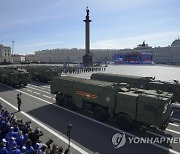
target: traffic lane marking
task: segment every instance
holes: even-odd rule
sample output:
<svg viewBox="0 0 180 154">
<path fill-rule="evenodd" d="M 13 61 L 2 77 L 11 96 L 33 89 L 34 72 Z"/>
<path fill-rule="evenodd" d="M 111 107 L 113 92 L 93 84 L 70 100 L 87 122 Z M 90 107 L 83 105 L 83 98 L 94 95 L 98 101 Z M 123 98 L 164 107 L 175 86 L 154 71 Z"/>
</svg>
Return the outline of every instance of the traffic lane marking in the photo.
<svg viewBox="0 0 180 154">
<path fill-rule="evenodd" d="M 104 126 L 111 129 L 115 130 L 119 132 L 123 132 L 129 136 L 134 137 L 139 137 L 135 135 L 130 133 L 114 127 L 106 124 L 99 121 L 96 121 L 96 120 L 85 116 L 75 112 L 62 107 L 50 102 L 40 98 L 32 95 L 20 90 L 16 89 L 14 90 L 16 90 L 30 96 L 42 101 L 48 104 L 50 104 L 57 107 L 72 113 L 79 116 L 94 122 Z M 153 143 L 149 143 L 149 144 L 164 150 L 175 154 L 180 154 L 180 152 L 176 151 L 172 149 L 170 149 L 161 145 Z M 13 89 L 15 88 L 9 87 L 12 89 Z"/>
<path fill-rule="evenodd" d="M 43 90 L 47 90 L 46 89 L 36 85 L 30 84 L 27 85 L 30 86 L 38 88 Z"/>
<path fill-rule="evenodd" d="M 173 103 L 172 106 L 175 107 L 180 107 L 180 104 L 178 103 Z"/>
<path fill-rule="evenodd" d="M 32 92 L 32 90 L 26 89 L 27 91 Z"/>
<path fill-rule="evenodd" d="M 180 122 L 180 119 L 174 118 L 172 118 L 172 120 Z"/>
<path fill-rule="evenodd" d="M 43 90 L 50 91 L 50 88 L 43 88 L 43 87 L 31 84 L 28 84 L 28 86 L 30 86 L 38 88 Z"/>
<path fill-rule="evenodd" d="M 32 91 L 28 89 L 25 89 L 28 91 L 42 96 L 47 98 L 55 100 L 56 99 L 50 96 L 45 95 L 37 92 Z"/>
<path fill-rule="evenodd" d="M 171 133 L 179 134 L 180 136 L 180 132 L 173 130 L 167 128 L 166 131 L 173 132 Z"/>
<path fill-rule="evenodd" d="M 146 132 L 154 135 L 157 136 L 165 138 L 169 137 L 164 135 L 158 134 L 156 133 L 148 130 L 146 130 Z M 165 131 L 167 131 L 180 135 L 180 132 L 167 128 L 166 129 Z"/>
<path fill-rule="evenodd" d="M 177 104 L 171 104 L 173 110 L 180 111 L 180 103 L 175 103 Z"/>
<path fill-rule="evenodd" d="M 147 133 L 157 136 L 164 138 L 166 138 L 168 137 L 160 134 L 158 134 L 157 133 L 147 130 L 146 130 Z"/>
<path fill-rule="evenodd" d="M 37 92 L 31 91 L 33 90 L 25 89 L 28 91 L 36 94 L 41 95 L 47 98 L 54 99 L 52 97 L 45 95 L 41 94 Z"/>
<path fill-rule="evenodd" d="M 31 120 L 37 124 L 42 127 L 49 132 L 54 135 L 67 144 L 69 144 L 69 140 L 65 138 L 56 132 L 46 126 L 34 118 L 28 114 L 22 111 L 20 111 L 23 115 L 27 117 Z M 71 147 L 72 147 L 78 151 L 83 154 L 89 154 L 89 153 L 77 146 L 73 143 L 71 141 L 70 145 L 71 143 Z M 13 108 L 18 111 L 18 108 L 13 105 L 9 102 L 0 97 L 0 98 L 3 102 L 7 104 Z"/>
<path fill-rule="evenodd" d="M 46 88 L 49 88 L 50 87 L 50 83 L 46 84 L 44 84 L 41 82 L 34 81 L 30 83 L 30 84 L 44 88 L 42 87 Z"/>
<path fill-rule="evenodd" d="M 48 94 L 52 94 L 49 92 L 38 89 L 28 86 L 27 87 L 31 89 L 32 89 L 43 92 Z"/>
<path fill-rule="evenodd" d="M 51 99 L 53 98 L 46 95 L 41 95 L 47 98 L 51 98 Z"/>
<path fill-rule="evenodd" d="M 173 111 L 180 113 L 180 110 L 174 109 L 173 110 Z"/>
<path fill-rule="evenodd" d="M 179 125 L 178 124 L 170 123 L 168 124 L 174 126 L 179 127 Z"/>
<path fill-rule="evenodd" d="M 96 121 L 96 120 L 85 116 L 75 112 L 59 106 L 55 104 L 42 99 L 32 95 L 24 92 L 23 91 L 21 92 L 30 96 L 45 102 L 48 104 L 50 104 L 57 107 L 72 113 L 79 116 L 87 119 L 94 122 L 109 128 L 115 130 L 119 132 L 123 132 L 122 131 L 129 136 L 134 137 L 139 137 L 135 135 L 130 133 L 114 127 L 108 125 L 99 121 Z M 180 152 L 176 151 L 172 149 L 170 149 L 161 145 L 153 143 L 149 143 L 149 144 L 164 150 L 175 154 L 180 154 Z M 16 90 L 20 92 L 22 91 L 18 90 Z"/>
<path fill-rule="evenodd" d="M 36 92 L 31 91 L 33 90 L 26 89 L 27 91 L 40 95 L 40 93 Z"/>
<path fill-rule="evenodd" d="M 37 92 L 32 92 L 39 95 L 41 95 L 41 94 Z"/>
<path fill-rule="evenodd" d="M 50 86 L 49 86 L 43 86 L 41 87 L 50 88 Z"/>
<path fill-rule="evenodd" d="M 172 118 L 180 119 L 180 112 L 177 112 L 173 110 L 174 111 L 173 114 Z"/>
<path fill-rule="evenodd" d="M 55 101 L 55 99 L 49 96 L 36 92 L 32 91 L 33 90 L 25 89 L 28 91 L 36 94 L 41 95 L 47 98 L 54 99 Z"/>
</svg>

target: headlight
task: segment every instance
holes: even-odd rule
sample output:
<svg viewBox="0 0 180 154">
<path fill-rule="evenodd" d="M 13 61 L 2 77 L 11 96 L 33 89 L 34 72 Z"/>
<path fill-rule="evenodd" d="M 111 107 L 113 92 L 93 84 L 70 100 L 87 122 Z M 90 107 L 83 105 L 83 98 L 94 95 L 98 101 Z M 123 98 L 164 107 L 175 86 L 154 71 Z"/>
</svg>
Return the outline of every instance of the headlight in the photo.
<svg viewBox="0 0 180 154">
<path fill-rule="evenodd" d="M 168 106 L 168 105 L 167 103 L 164 107 L 163 112 L 163 114 L 165 114 L 167 110 Z"/>
</svg>

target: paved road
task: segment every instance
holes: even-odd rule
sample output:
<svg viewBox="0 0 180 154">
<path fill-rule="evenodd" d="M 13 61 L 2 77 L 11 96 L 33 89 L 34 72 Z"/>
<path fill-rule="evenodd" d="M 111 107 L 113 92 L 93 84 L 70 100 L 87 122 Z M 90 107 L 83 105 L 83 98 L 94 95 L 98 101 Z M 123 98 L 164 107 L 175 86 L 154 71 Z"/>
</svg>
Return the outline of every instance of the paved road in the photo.
<svg viewBox="0 0 180 154">
<path fill-rule="evenodd" d="M 119 74 L 128 75 L 143 76 L 150 77 L 148 76 L 154 77 L 158 80 L 169 81 L 171 81 L 175 79 L 180 81 L 180 66 L 176 67 L 175 66 L 157 65 L 109 65 L 106 69 L 105 74 L 106 72 L 110 73 Z M 85 77 L 83 78 L 91 77 L 89 76 L 93 73 L 91 72 L 87 73 L 82 73 L 75 76 Z"/>
<path fill-rule="evenodd" d="M 177 103 L 173 109 L 175 113 L 173 117 L 175 121 L 174 123 L 170 123 L 164 133 L 155 131 L 146 131 L 136 128 L 130 132 L 126 132 L 126 144 L 118 149 L 114 148 L 111 140 L 113 135 L 117 133 L 122 131 L 117 128 L 115 124 L 109 122 L 105 124 L 98 122 L 92 118 L 91 114 L 82 112 L 73 112 L 62 108 L 56 105 L 55 102 L 54 95 L 50 94 L 50 86 L 36 82 L 29 84 L 26 88 L 16 89 L 0 84 L 0 102 L 9 110 L 13 112 L 17 110 L 10 105 L 16 106 L 16 96 L 18 92 L 22 92 L 23 105 L 22 106 L 23 112 L 16 113 L 18 117 L 22 118 L 26 120 L 34 120 L 33 125 L 34 127 L 39 126 L 45 134 L 43 137 L 43 141 L 45 141 L 49 138 L 52 138 L 59 145 L 61 145 L 66 148 L 68 145 L 58 138 L 66 137 L 67 129 L 67 125 L 71 122 L 73 126 L 72 131 L 72 143 L 74 144 L 72 149 L 72 153 L 92 153 L 96 151 L 103 154 L 115 154 L 124 153 L 126 154 L 137 153 L 141 154 L 146 153 L 159 153 L 157 154 L 180 153 L 180 149 L 179 142 L 174 144 L 130 144 L 128 141 L 129 137 L 177 137 L 178 140 L 180 136 L 180 105 Z M 180 80 L 180 68 L 173 67 L 157 66 L 138 66 L 122 65 L 120 66 L 111 66 L 107 67 L 105 72 L 128 74 L 132 75 L 153 76 L 154 73 L 157 78 L 164 80 L 168 80 L 177 77 L 176 79 Z M 83 73 L 76 76 L 86 77 L 87 79 L 91 73 Z M 171 77 L 169 74 L 171 71 Z M 80 146 L 80 149 L 76 148 Z"/>
</svg>

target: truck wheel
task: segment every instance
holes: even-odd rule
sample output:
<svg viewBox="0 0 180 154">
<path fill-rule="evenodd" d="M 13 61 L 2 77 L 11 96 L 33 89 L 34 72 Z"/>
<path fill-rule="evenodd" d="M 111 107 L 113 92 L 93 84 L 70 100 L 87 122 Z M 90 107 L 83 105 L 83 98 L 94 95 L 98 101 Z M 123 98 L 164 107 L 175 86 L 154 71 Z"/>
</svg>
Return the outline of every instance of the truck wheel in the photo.
<svg viewBox="0 0 180 154">
<path fill-rule="evenodd" d="M 12 83 L 11 82 L 11 87 L 16 87 L 16 84 Z"/>
<path fill-rule="evenodd" d="M 61 106 L 63 105 L 63 101 L 62 94 L 56 94 L 56 103 Z"/>
<path fill-rule="evenodd" d="M 107 117 L 106 112 L 107 111 L 103 110 L 105 109 L 99 106 L 96 106 L 94 109 L 94 114 L 95 118 L 99 121 L 103 121 L 102 122 L 106 120 Z"/>
<path fill-rule="evenodd" d="M 9 80 L 8 82 L 7 80 L 6 85 L 10 86 L 11 84 Z"/>
<path fill-rule="evenodd" d="M 132 121 L 130 117 L 124 114 L 118 114 L 116 118 L 117 125 L 122 129 L 125 130 L 129 130 L 132 126 Z"/>
<path fill-rule="evenodd" d="M 6 82 L 5 81 L 6 79 L 2 77 L 2 83 L 5 84 Z"/>
<path fill-rule="evenodd" d="M 31 78 L 34 82 L 36 79 L 35 77 L 31 77 Z"/>
<path fill-rule="evenodd" d="M 26 83 L 22 85 L 25 86 L 23 87 L 27 86 L 27 83 Z"/>
<path fill-rule="evenodd" d="M 75 106 L 72 98 L 67 98 L 66 101 L 66 107 L 71 110 L 75 110 Z"/>
</svg>

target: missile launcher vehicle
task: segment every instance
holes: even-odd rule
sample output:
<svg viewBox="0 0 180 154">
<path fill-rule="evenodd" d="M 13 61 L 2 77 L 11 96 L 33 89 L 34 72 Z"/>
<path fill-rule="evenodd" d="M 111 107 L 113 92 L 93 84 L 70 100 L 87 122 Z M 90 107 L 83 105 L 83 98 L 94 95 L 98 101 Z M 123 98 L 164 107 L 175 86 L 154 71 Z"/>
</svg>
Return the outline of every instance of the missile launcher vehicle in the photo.
<svg viewBox="0 0 180 154">
<path fill-rule="evenodd" d="M 15 67 L 0 67 L 0 82 L 11 86 L 16 86 L 21 85 L 25 86 L 30 82 L 30 78 L 29 74 L 26 70 L 17 68 Z"/>
<path fill-rule="evenodd" d="M 118 83 L 106 82 L 88 79 L 66 76 L 62 76 L 60 77 L 56 77 L 52 80 L 51 85 L 51 93 L 56 95 L 56 101 L 58 105 L 64 106 L 72 110 L 77 109 L 87 110 L 93 113 L 95 118 L 100 121 L 104 121 L 107 119 L 109 119 L 116 122 L 119 127 L 125 130 L 129 129 L 135 124 L 140 124 L 145 126 L 149 128 L 153 127 L 158 128 L 162 130 L 166 128 L 172 115 L 171 104 L 172 94 L 165 92 L 152 90 L 148 90 L 133 88 L 129 88 L 127 83 Z"/>
<path fill-rule="evenodd" d="M 28 67 L 27 70 L 30 74 L 31 80 L 37 80 L 41 82 L 45 82 L 46 83 L 52 80 L 53 78 L 54 77 L 59 75 L 59 71 L 51 69 L 52 68 L 46 67 L 42 67 L 30 66 L 32 67 Z"/>
<path fill-rule="evenodd" d="M 90 78 L 94 80 L 106 81 L 111 82 L 119 83 L 121 82 L 125 82 L 129 84 L 133 87 L 142 88 L 140 89 L 145 89 L 160 90 L 168 92 L 173 93 L 173 96 L 172 101 L 175 102 L 180 102 L 180 84 L 178 81 L 174 80 L 173 82 L 169 82 L 157 80 L 154 79 L 156 78 L 150 77 L 142 77 L 138 76 L 122 75 L 118 74 L 102 73 L 93 73 Z"/>
</svg>

